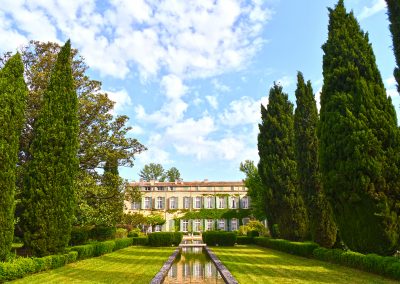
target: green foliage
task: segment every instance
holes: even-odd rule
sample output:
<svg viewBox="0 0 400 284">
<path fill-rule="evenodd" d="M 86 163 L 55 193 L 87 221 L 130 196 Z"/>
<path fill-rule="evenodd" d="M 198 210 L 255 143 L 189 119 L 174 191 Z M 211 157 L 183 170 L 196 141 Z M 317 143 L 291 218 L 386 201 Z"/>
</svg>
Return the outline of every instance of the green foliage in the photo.
<svg viewBox="0 0 400 284">
<path fill-rule="evenodd" d="M 14 234 L 14 220 L 15 200 L 14 202 L 16 179 L 16 169 L 19 145 L 19 141 L 24 119 L 24 115 L 27 93 L 27 88 L 23 78 L 24 68 L 20 54 L 18 53 L 10 58 L 0 72 L 0 261 L 5 260 L 10 252 Z"/>
<path fill-rule="evenodd" d="M 148 244 L 151 246 L 157 247 L 162 246 L 170 246 L 174 245 L 175 246 L 179 245 L 182 239 L 183 235 L 181 232 L 157 232 L 149 234 L 148 239 Z"/>
<path fill-rule="evenodd" d="M 125 237 L 126 238 L 120 238 L 115 240 L 115 244 L 114 251 L 117 250 L 125 248 L 132 245 L 133 244 L 133 240 L 134 239 Z"/>
<path fill-rule="evenodd" d="M 236 241 L 236 243 L 240 245 L 249 244 L 254 244 L 254 237 L 246 236 L 237 236 Z"/>
<path fill-rule="evenodd" d="M 314 258 L 325 261 L 347 266 L 382 275 L 387 276 L 400 280 L 400 260 L 394 257 L 387 257 L 381 256 L 374 254 L 369 254 L 365 255 L 360 253 L 350 251 L 346 251 L 337 249 L 316 248 L 313 253 Z"/>
<path fill-rule="evenodd" d="M 132 240 L 133 241 L 132 245 L 137 246 L 141 246 L 148 245 L 148 237 L 133 237 Z"/>
<path fill-rule="evenodd" d="M 101 226 L 96 226 L 91 229 L 90 234 L 90 238 L 96 240 L 101 241 L 113 239 L 115 238 L 116 230 L 116 228 L 114 227 L 103 226 L 99 225 Z"/>
<path fill-rule="evenodd" d="M 179 171 L 176 167 L 172 167 L 165 173 L 166 179 L 166 180 L 170 182 L 174 182 L 180 180 L 181 178 L 181 176 Z"/>
<path fill-rule="evenodd" d="M 310 221 L 310 229 L 313 240 L 322 246 L 329 248 L 333 246 L 336 240 L 337 228 L 333 218 L 333 213 L 330 205 L 327 201 L 321 184 L 318 160 L 318 140 L 317 135 L 318 113 L 312 87 L 310 81 L 305 83 L 302 73 L 298 71 L 297 80 L 298 78 L 296 93 L 296 108 L 294 118 L 295 140 L 295 149 L 297 165 L 297 171 L 299 183 L 299 189 L 302 195 L 307 208 L 309 223 Z"/>
<path fill-rule="evenodd" d="M 27 168 L 25 180 L 23 206 L 25 210 L 22 217 L 24 232 L 24 241 L 26 246 L 32 249 L 33 253 L 39 256 L 62 252 L 69 241 L 75 205 L 74 192 L 74 182 L 78 168 L 78 137 L 79 125 L 77 113 L 77 97 L 72 76 L 70 57 L 70 43 L 68 40 L 59 53 L 57 61 L 51 75 L 49 84 L 44 94 L 42 108 L 35 123 L 35 131 L 30 152 L 32 157 Z"/>
<path fill-rule="evenodd" d="M 346 12 L 343 1 L 341 0 L 334 9 L 330 9 L 328 32 L 328 40 L 323 46 L 323 69 L 324 81 L 321 96 L 320 124 L 318 129 L 320 146 L 320 164 L 324 191 L 332 207 L 341 238 L 350 249 L 363 253 L 372 252 L 385 255 L 393 254 L 398 243 L 400 231 L 400 206 L 399 163 L 400 144 L 396 114 L 390 98 L 386 96 L 385 90 L 367 34 L 363 33 L 353 14 Z"/>
<path fill-rule="evenodd" d="M 240 219 L 251 216 L 250 215 L 250 210 L 248 209 L 201 209 L 198 211 L 189 211 L 184 214 L 180 219 L 234 219 L 232 218 Z"/>
<path fill-rule="evenodd" d="M 141 170 L 139 174 L 140 178 L 144 180 L 145 181 L 152 181 L 150 180 L 159 181 L 164 181 L 165 179 L 165 172 L 163 166 L 160 164 L 151 163 L 146 165 L 145 165 L 143 169 Z"/>
<path fill-rule="evenodd" d="M 387 5 L 388 9 L 388 14 L 390 23 L 389 27 L 392 34 L 393 44 L 393 49 L 397 65 L 393 73 L 397 83 L 397 89 L 400 94 L 400 2 L 397 0 L 386 0 Z"/>
<path fill-rule="evenodd" d="M 261 113 L 262 121 L 259 125 L 258 145 L 258 149 L 260 160 L 258 166 L 258 172 L 260 176 L 266 192 L 266 206 L 267 218 L 270 225 L 274 224 L 278 224 L 283 238 L 294 240 L 304 240 L 308 232 L 308 225 L 307 214 L 303 200 L 297 188 L 297 175 L 294 146 L 293 104 L 289 102 L 287 94 L 283 93 L 281 86 L 275 84 L 270 90 L 268 108 L 261 105 Z"/>
<path fill-rule="evenodd" d="M 311 242 L 294 242 L 282 239 L 274 239 L 261 237 L 257 237 L 253 239 L 257 245 L 269 248 L 274 249 L 288 253 L 301 256 L 308 257 L 312 256 L 315 249 L 319 247 L 318 244 Z"/>
<path fill-rule="evenodd" d="M 236 242 L 237 237 L 235 233 L 234 232 L 216 231 L 205 231 L 207 232 L 203 232 L 202 236 L 203 242 L 207 244 L 209 246 L 233 246 Z"/>
<path fill-rule="evenodd" d="M 245 162 L 240 164 L 240 169 L 246 176 L 243 182 L 245 186 L 248 190 L 247 195 L 252 199 L 251 205 L 251 209 L 252 215 L 258 219 L 266 219 L 266 195 L 267 191 L 265 189 L 263 185 L 257 168 L 254 164 L 254 162 L 250 160 L 246 160 Z"/>
<path fill-rule="evenodd" d="M 91 228 L 89 227 L 73 227 L 71 231 L 71 236 L 69 244 L 73 246 L 77 245 L 81 245 L 86 243 L 89 240 Z"/>
<path fill-rule="evenodd" d="M 254 231 L 258 233 L 257 237 L 258 236 L 269 236 L 269 232 L 268 232 L 267 228 L 265 228 L 264 224 L 257 220 L 251 220 L 245 225 L 240 226 L 238 231 L 239 235 L 249 235 L 247 234 L 251 231 Z"/>
<path fill-rule="evenodd" d="M 126 238 L 128 236 L 128 232 L 127 229 L 123 228 L 118 228 L 116 229 L 115 238 Z"/>
<path fill-rule="evenodd" d="M 21 278 L 29 274 L 56 268 L 66 265 L 66 264 L 75 262 L 77 260 L 78 252 L 72 251 L 65 254 L 52 255 L 40 258 L 17 258 L 10 262 L 0 262 L 0 283 L 6 281 L 10 281 L 16 279 Z"/>
</svg>

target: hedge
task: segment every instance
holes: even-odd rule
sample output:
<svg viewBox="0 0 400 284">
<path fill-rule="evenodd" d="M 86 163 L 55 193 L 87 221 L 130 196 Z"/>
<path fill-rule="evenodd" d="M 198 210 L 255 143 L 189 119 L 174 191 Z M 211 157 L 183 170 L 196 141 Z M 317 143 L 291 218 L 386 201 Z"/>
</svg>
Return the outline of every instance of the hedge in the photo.
<svg viewBox="0 0 400 284">
<path fill-rule="evenodd" d="M 254 239 L 253 237 L 243 236 L 237 236 L 236 243 L 241 245 L 242 244 L 254 244 Z"/>
<path fill-rule="evenodd" d="M 69 244 L 71 246 L 77 245 L 81 245 L 87 243 L 89 239 L 91 229 L 87 227 L 73 227 L 71 233 L 71 238 Z"/>
<path fill-rule="evenodd" d="M 381 256 L 374 254 L 369 254 L 365 255 L 360 253 L 349 251 L 345 251 L 336 249 L 316 248 L 313 253 L 314 258 L 321 260 L 326 261 L 359 269 L 369 272 L 375 273 L 394 278 L 400 280 L 400 259 L 393 257 L 387 257 Z"/>
<path fill-rule="evenodd" d="M 77 260 L 78 254 L 76 251 L 71 251 L 65 254 L 53 255 L 40 258 L 17 258 L 10 262 L 0 262 L 0 282 L 8 281 L 24 277 L 28 274 L 35 273 L 64 266 L 65 264 L 74 262 Z"/>
<path fill-rule="evenodd" d="M 154 247 L 162 246 L 166 246 L 179 245 L 184 235 L 180 232 L 154 232 L 156 233 L 151 233 L 148 238 L 148 244 L 151 246 L 156 246 Z"/>
<path fill-rule="evenodd" d="M 202 234 L 202 238 L 204 243 L 205 243 L 209 246 L 233 246 L 236 242 L 237 237 L 235 233 L 234 232 L 216 231 L 207 231 Z"/>
<path fill-rule="evenodd" d="M 114 239 L 115 237 L 116 232 L 116 228 L 114 227 L 99 226 L 95 226 L 95 227 L 91 229 L 90 234 L 90 238 L 94 240 L 102 241 Z"/>
<path fill-rule="evenodd" d="M 131 238 L 133 242 L 132 243 L 133 246 L 141 246 L 148 245 L 148 238 L 146 237 L 134 237 L 132 238 Z"/>
<path fill-rule="evenodd" d="M 307 257 L 313 256 L 314 249 L 319 248 L 318 244 L 311 242 L 294 242 L 282 239 L 275 239 L 263 237 L 254 237 L 255 244 L 265 247 L 278 250 L 292 254 Z"/>
</svg>

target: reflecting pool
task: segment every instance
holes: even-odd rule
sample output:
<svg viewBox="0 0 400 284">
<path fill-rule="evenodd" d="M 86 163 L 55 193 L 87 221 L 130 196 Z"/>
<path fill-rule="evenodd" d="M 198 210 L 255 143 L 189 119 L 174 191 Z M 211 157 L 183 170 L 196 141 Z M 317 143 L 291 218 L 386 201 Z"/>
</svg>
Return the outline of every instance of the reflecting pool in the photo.
<svg viewBox="0 0 400 284">
<path fill-rule="evenodd" d="M 182 247 L 180 253 L 176 258 L 169 271 L 163 283 L 167 284 L 170 283 L 217 283 L 215 284 L 225 283 L 213 262 L 212 261 L 202 247 Z"/>
</svg>

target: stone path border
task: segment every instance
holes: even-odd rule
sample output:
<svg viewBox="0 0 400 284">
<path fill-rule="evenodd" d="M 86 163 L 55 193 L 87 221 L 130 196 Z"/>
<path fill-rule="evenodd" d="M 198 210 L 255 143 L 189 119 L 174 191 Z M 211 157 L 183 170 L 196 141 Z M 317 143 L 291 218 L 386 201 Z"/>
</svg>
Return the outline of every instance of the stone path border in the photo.
<svg viewBox="0 0 400 284">
<path fill-rule="evenodd" d="M 214 263 L 221 275 L 224 280 L 227 284 L 238 284 L 238 282 L 230 272 L 222 263 L 214 253 L 207 247 L 204 248 Z"/>
<path fill-rule="evenodd" d="M 161 284 L 166 276 L 174 261 L 176 257 L 179 253 L 180 252 L 180 248 L 177 248 L 164 264 L 160 270 L 155 276 L 150 283 L 153 284 Z"/>
</svg>

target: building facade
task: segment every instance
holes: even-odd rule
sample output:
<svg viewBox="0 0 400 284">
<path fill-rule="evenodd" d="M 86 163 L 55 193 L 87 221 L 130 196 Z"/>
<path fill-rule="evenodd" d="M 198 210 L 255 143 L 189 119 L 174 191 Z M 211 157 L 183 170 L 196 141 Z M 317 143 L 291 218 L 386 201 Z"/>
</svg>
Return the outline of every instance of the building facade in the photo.
<svg viewBox="0 0 400 284">
<path fill-rule="evenodd" d="M 212 182 L 206 180 L 199 182 L 159 182 L 155 181 L 145 182 L 134 182 L 129 185 L 133 187 L 138 187 L 142 195 L 140 201 L 125 201 L 125 213 L 140 213 L 146 216 L 158 214 L 166 220 L 165 224 L 149 227 L 149 230 L 164 231 L 199 232 L 211 230 L 220 230 L 231 231 L 238 230 L 239 226 L 248 222 L 249 218 L 250 199 L 247 195 L 247 189 L 241 181 L 237 182 Z"/>
</svg>

